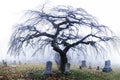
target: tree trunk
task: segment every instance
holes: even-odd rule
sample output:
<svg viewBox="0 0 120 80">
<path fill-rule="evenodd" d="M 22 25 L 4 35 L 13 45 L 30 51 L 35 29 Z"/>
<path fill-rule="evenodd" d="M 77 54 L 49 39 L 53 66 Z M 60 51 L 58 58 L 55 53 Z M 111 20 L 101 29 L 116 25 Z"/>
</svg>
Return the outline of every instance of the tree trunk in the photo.
<svg viewBox="0 0 120 80">
<path fill-rule="evenodd" d="M 60 70 L 63 74 L 65 71 L 65 65 L 68 61 L 67 62 L 67 57 L 65 53 L 64 55 L 60 55 L 61 61 L 60 68 Z"/>
</svg>

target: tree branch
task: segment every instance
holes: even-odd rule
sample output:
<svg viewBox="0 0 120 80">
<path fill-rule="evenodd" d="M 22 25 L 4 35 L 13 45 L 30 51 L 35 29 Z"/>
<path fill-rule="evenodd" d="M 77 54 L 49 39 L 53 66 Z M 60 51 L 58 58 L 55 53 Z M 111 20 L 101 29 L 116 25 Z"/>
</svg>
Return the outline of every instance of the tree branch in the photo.
<svg viewBox="0 0 120 80">
<path fill-rule="evenodd" d="M 83 41 L 86 39 L 91 36 L 97 38 L 101 41 L 107 41 L 113 39 L 110 37 L 101 37 L 91 34 L 89 34 L 80 40 L 74 43 L 68 45 L 64 50 L 66 52 L 72 47 L 76 46 L 80 44 L 87 44 L 85 45 L 91 44 L 89 45 L 94 46 L 96 42 L 97 41 L 92 40 L 88 41 Z"/>
</svg>

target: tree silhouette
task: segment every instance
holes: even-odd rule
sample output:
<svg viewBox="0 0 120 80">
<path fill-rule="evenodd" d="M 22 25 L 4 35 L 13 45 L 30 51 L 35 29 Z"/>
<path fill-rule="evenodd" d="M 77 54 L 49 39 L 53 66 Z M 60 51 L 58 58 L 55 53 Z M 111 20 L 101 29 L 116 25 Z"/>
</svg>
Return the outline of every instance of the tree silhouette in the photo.
<svg viewBox="0 0 120 80">
<path fill-rule="evenodd" d="M 35 53 L 34 51 L 33 55 L 38 52 L 38 51 L 43 50 L 48 46 L 52 47 L 52 49 L 58 53 L 59 53 L 61 60 L 60 68 L 61 72 L 64 72 L 65 70 L 65 64 L 68 62 L 67 55 L 69 51 L 74 51 L 79 50 L 79 53 L 77 51 L 76 54 L 88 54 L 87 53 L 86 49 L 88 46 L 93 47 L 93 48 L 96 53 L 102 53 L 102 52 L 105 48 L 106 43 L 108 47 L 109 45 L 108 41 L 113 41 L 114 39 L 113 35 L 112 37 L 112 32 L 107 26 L 101 25 L 96 21 L 95 17 L 94 17 L 86 12 L 84 9 L 80 8 L 78 8 L 74 9 L 73 7 L 69 6 L 58 6 L 51 9 L 48 9 L 44 7 L 40 10 L 28 10 L 27 12 L 29 16 L 29 17 L 24 23 L 16 25 L 16 28 L 12 36 L 11 37 L 9 51 L 11 54 L 18 55 L 23 51 L 25 47 L 31 46 L 31 48 L 35 49 Z"/>
</svg>

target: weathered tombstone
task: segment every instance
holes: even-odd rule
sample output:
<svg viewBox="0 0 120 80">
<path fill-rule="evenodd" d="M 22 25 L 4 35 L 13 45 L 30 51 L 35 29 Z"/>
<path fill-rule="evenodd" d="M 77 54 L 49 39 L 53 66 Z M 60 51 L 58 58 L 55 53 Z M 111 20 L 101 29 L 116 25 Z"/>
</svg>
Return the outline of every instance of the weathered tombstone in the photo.
<svg viewBox="0 0 120 80">
<path fill-rule="evenodd" d="M 91 63 L 89 63 L 88 69 L 92 69 Z"/>
<path fill-rule="evenodd" d="M 83 69 L 81 68 L 83 67 L 79 66 L 80 69 Z"/>
<path fill-rule="evenodd" d="M 21 65 L 21 61 L 17 62 L 20 64 L 18 65 Z"/>
<path fill-rule="evenodd" d="M 42 73 L 45 74 L 52 74 L 52 62 L 50 61 L 49 60 L 46 64 L 46 68 L 44 72 Z"/>
<path fill-rule="evenodd" d="M 3 59 L 2 62 L 3 67 L 5 62 Z"/>
<path fill-rule="evenodd" d="M 16 61 L 14 59 L 13 64 L 14 65 L 16 65 Z"/>
<path fill-rule="evenodd" d="M 106 60 L 108 61 L 105 61 L 105 65 L 103 69 L 101 70 L 104 72 L 111 72 L 112 71 L 111 64 L 110 60 Z"/>
<path fill-rule="evenodd" d="M 5 66 L 7 66 L 7 62 L 5 60 L 4 65 Z"/>
<path fill-rule="evenodd" d="M 82 67 L 86 67 L 86 62 L 87 61 L 83 60 L 81 66 Z"/>
<path fill-rule="evenodd" d="M 70 72 L 70 63 L 66 63 L 65 66 L 65 74 L 69 74 Z"/>
<path fill-rule="evenodd" d="M 98 65 L 96 70 L 100 70 L 100 67 Z"/>
<path fill-rule="evenodd" d="M 3 60 L 2 61 L 3 66 L 7 67 L 5 66 L 7 66 L 7 62 Z"/>
<path fill-rule="evenodd" d="M 91 65 L 89 65 L 89 69 L 92 69 Z"/>
</svg>

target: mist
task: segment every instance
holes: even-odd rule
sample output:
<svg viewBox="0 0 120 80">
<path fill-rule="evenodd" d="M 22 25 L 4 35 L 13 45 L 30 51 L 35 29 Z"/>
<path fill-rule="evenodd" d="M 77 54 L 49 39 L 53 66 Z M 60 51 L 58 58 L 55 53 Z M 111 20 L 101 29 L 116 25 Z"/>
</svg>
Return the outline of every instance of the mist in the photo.
<svg viewBox="0 0 120 80">
<path fill-rule="evenodd" d="M 70 5 L 74 7 L 80 7 L 86 10 L 87 12 L 96 17 L 99 23 L 102 24 L 109 26 L 113 31 L 116 35 L 120 37 L 119 32 L 120 34 L 119 29 L 120 24 L 119 22 L 120 14 L 119 16 L 120 12 L 119 6 L 120 8 L 119 2 L 114 0 L 108 1 L 102 0 L 98 1 L 94 0 L 90 1 L 91 0 L 71 0 L 67 1 L 63 0 L 55 1 L 57 0 L 45 0 L 47 1 L 39 0 L 34 0 L 36 1 L 30 0 L 24 0 L 16 1 L 18 0 L 13 0 L 7 1 L 9 0 L 3 0 L 5 1 L 0 1 L 0 10 L 1 8 L 0 20 L 1 24 L 0 22 L 1 27 L 0 32 L 0 61 L 5 60 L 9 62 L 11 62 L 15 60 L 18 61 L 20 60 L 22 62 L 45 62 L 49 60 L 54 61 L 54 52 L 50 50 L 48 52 L 47 48 L 44 54 L 45 55 L 37 53 L 33 58 L 32 55 L 32 54 L 29 50 L 26 54 L 22 54 L 19 56 L 12 56 L 9 54 L 7 54 L 7 52 L 9 44 L 10 38 L 13 32 L 14 26 L 15 25 L 18 23 L 22 22 L 22 20 L 24 17 L 24 11 L 27 10 L 37 9 L 38 8 L 43 4 L 47 2 L 49 6 L 62 5 Z M 98 56 L 96 57 L 93 55 L 89 55 L 86 57 L 80 56 L 78 59 L 78 56 L 74 54 L 71 53 L 70 56 L 70 62 L 73 64 L 80 64 L 80 61 L 85 59 L 86 60 L 88 61 L 88 64 L 90 64 L 94 63 L 99 64 L 99 63 L 103 64 L 105 60 L 109 60 L 110 59 L 113 65 L 120 65 L 120 63 L 119 46 L 118 48 L 112 49 L 110 53 L 103 57 Z M 51 52 L 53 54 L 49 55 L 48 54 L 46 54 Z M 77 61 L 76 59 L 77 57 Z"/>
</svg>

